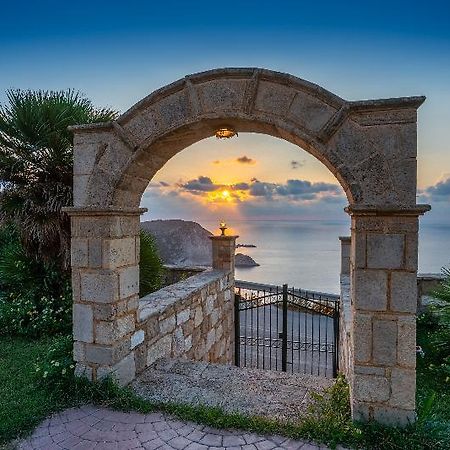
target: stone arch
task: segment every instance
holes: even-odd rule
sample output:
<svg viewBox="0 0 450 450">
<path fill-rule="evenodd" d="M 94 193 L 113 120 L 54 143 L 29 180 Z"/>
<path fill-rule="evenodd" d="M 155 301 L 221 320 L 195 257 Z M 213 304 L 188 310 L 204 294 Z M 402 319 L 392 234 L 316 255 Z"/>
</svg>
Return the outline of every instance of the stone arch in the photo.
<svg viewBox="0 0 450 450">
<path fill-rule="evenodd" d="M 72 127 L 75 134 L 75 176 L 79 178 L 82 191 L 75 190 L 75 206 L 138 206 L 141 195 L 153 175 L 175 154 L 189 145 L 214 134 L 217 127 L 225 123 L 234 127 L 237 131 L 258 132 L 285 139 L 300 146 L 325 164 L 340 182 L 346 193 L 350 204 L 363 204 L 367 206 L 415 204 L 415 135 L 416 109 L 424 101 L 424 97 L 348 102 L 316 85 L 289 75 L 262 69 L 218 69 L 189 76 L 154 92 L 139 102 L 114 122 L 90 126 Z M 82 155 L 77 155 L 78 141 L 82 146 Z"/>
<path fill-rule="evenodd" d="M 221 125 L 230 125 L 240 132 L 259 132 L 282 138 L 300 146 L 325 164 L 341 183 L 349 202 L 347 211 L 352 217 L 352 232 L 349 259 L 351 320 L 348 325 L 348 356 L 345 369 L 351 384 L 353 417 L 360 419 L 372 418 L 386 423 L 405 423 L 415 418 L 415 326 L 418 216 L 427 210 L 428 206 L 416 205 L 416 130 L 417 110 L 425 97 L 413 97 L 377 100 L 347 101 L 314 84 L 290 75 L 256 68 L 214 70 L 188 76 L 150 94 L 113 122 L 72 127 L 74 134 L 74 207 L 67 210 L 72 215 L 72 250 L 75 354 L 78 372 L 95 379 L 115 369 L 123 382 L 131 381 L 136 371 L 135 322 L 139 306 L 138 289 L 139 201 L 152 176 L 174 155 L 188 146 L 210 135 Z"/>
</svg>

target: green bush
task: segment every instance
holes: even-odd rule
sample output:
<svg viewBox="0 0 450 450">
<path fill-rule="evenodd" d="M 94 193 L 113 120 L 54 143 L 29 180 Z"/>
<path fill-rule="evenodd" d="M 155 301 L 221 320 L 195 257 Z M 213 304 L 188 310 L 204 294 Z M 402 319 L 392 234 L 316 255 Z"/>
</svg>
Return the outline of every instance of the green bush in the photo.
<svg viewBox="0 0 450 450">
<path fill-rule="evenodd" d="M 430 314 L 434 317 L 435 323 L 430 327 L 429 334 L 429 347 L 432 354 L 433 363 L 430 367 L 439 375 L 443 376 L 446 381 L 450 383 L 450 269 L 444 267 L 442 270 L 444 277 L 438 288 L 431 294 L 440 301 L 430 307 Z"/>
<path fill-rule="evenodd" d="M 140 297 L 147 295 L 160 289 L 163 283 L 164 271 L 163 264 L 158 252 L 153 236 L 145 231 L 141 230 L 140 237 Z"/>
<path fill-rule="evenodd" d="M 8 226 L 0 228 L 0 334 L 7 335 L 18 335 L 34 337 L 46 334 L 50 335 L 68 332 L 71 327 L 72 299 L 69 276 L 60 272 L 60 267 L 53 263 L 38 261 L 26 254 L 14 228 Z"/>
</svg>

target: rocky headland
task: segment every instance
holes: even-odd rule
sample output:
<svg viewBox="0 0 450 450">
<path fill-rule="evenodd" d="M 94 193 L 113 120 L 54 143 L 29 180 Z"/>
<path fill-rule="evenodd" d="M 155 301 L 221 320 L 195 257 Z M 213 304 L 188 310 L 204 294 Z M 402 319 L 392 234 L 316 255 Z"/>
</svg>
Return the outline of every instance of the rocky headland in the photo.
<svg viewBox="0 0 450 450">
<path fill-rule="evenodd" d="M 142 222 L 141 225 L 142 229 L 153 235 L 162 260 L 166 264 L 185 267 L 190 266 L 210 266 L 212 262 L 211 240 L 209 238 L 213 234 L 196 222 L 177 219 L 171 219 L 169 220 L 157 220 Z M 236 267 L 249 267 L 260 266 L 250 256 L 240 253 L 236 253 Z"/>
</svg>

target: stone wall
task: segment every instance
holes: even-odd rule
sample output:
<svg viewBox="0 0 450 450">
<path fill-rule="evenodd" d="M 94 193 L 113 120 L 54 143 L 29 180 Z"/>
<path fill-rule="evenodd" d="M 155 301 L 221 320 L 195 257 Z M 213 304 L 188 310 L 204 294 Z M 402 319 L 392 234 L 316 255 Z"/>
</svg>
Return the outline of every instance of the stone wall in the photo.
<svg viewBox="0 0 450 450">
<path fill-rule="evenodd" d="M 141 299 L 139 303 L 136 331 L 132 340 L 136 363 L 136 373 L 140 372 L 161 357 L 184 357 L 192 360 L 229 364 L 233 363 L 234 347 L 234 278 L 231 272 L 219 270 L 209 270 L 164 288 Z"/>
<path fill-rule="evenodd" d="M 405 424 L 415 419 L 415 315 L 417 307 L 417 273 L 418 217 L 429 209 L 429 205 L 416 205 L 417 157 L 417 110 L 426 98 L 418 97 L 378 100 L 346 101 L 318 86 L 289 75 L 256 68 L 214 70 L 188 76 L 149 95 L 116 120 L 108 123 L 81 125 L 71 128 L 74 133 L 74 208 L 65 209 L 72 217 L 72 236 L 75 356 L 78 372 L 94 380 L 114 371 L 124 383 L 135 375 L 134 345 L 143 334 L 136 334 L 139 279 L 138 245 L 140 202 L 142 195 L 155 174 L 175 155 L 192 144 L 213 135 L 216 129 L 226 123 L 239 132 L 260 132 L 284 139 L 305 149 L 329 168 L 339 181 L 347 195 L 352 223 L 351 250 L 344 260 L 350 260 L 351 325 L 349 346 L 352 417 L 358 420 L 372 419 L 389 424 Z M 213 246 L 213 268 L 234 272 L 234 241 L 220 237 Z"/>
<path fill-rule="evenodd" d="M 341 290 L 340 301 L 339 331 L 338 364 L 338 371 L 346 376 L 348 380 L 351 371 L 350 367 L 352 359 L 350 335 L 352 315 L 351 310 L 350 285 L 350 279 L 349 275 L 341 274 L 340 281 Z"/>
</svg>

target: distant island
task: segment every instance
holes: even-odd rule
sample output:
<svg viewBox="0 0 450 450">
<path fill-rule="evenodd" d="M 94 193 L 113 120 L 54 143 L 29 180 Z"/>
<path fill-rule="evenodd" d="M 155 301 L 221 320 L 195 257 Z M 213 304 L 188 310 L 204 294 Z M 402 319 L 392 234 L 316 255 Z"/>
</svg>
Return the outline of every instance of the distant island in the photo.
<svg viewBox="0 0 450 450">
<path fill-rule="evenodd" d="M 256 245 L 252 244 L 238 244 L 237 243 L 236 248 L 256 248 Z"/>
<path fill-rule="evenodd" d="M 260 266 L 260 264 L 256 263 L 250 256 L 240 253 L 236 253 L 235 258 L 235 266 L 238 267 L 251 267 Z"/>
<path fill-rule="evenodd" d="M 211 266 L 212 260 L 211 240 L 209 238 L 213 234 L 196 222 L 177 219 L 172 219 L 168 220 L 157 220 L 141 222 L 141 228 L 153 235 L 157 247 L 164 264 L 184 267 L 191 266 Z M 251 267 L 260 266 L 249 256 L 241 253 L 237 253 L 235 263 L 236 267 Z M 257 247 L 250 244 L 240 244 L 236 247 Z"/>
</svg>

